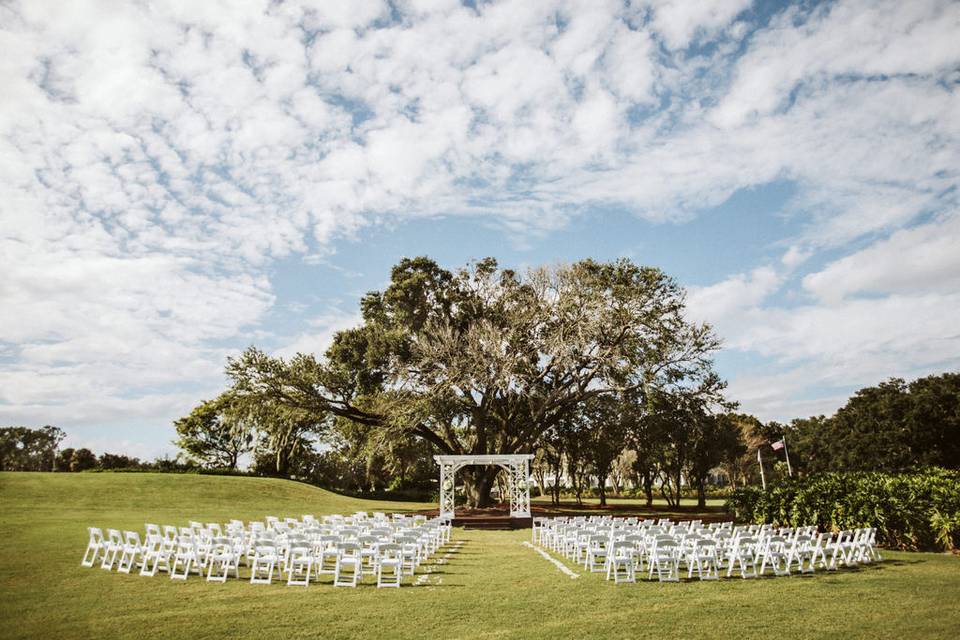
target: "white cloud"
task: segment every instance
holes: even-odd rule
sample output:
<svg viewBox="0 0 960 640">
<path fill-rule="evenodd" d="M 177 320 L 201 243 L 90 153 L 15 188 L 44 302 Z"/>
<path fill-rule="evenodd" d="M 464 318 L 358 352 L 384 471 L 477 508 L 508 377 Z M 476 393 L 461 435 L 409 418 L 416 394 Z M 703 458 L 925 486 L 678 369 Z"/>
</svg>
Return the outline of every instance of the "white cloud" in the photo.
<svg viewBox="0 0 960 640">
<path fill-rule="evenodd" d="M 299 353 L 310 354 L 321 356 L 330 346 L 336 333 L 340 331 L 356 327 L 363 323 L 359 313 L 346 313 L 337 311 L 311 318 L 308 322 L 310 329 L 295 336 L 275 351 L 275 355 L 287 358 L 293 357 Z"/>
<path fill-rule="evenodd" d="M 651 4 L 653 8 L 653 16 L 652 23 L 655 29 L 660 32 L 667 46 L 674 49 L 683 48 L 695 40 L 698 34 L 710 37 L 729 25 L 737 15 L 750 6 L 752 0 L 703 0 L 696 2 L 686 2 L 682 0 L 654 0 Z"/>
<path fill-rule="evenodd" d="M 804 288 L 826 302 L 836 302 L 854 294 L 880 294 L 928 291 L 954 292 L 960 290 L 960 216 L 951 215 L 947 219 L 896 232 L 891 236 L 864 249 L 835 261 L 822 270 L 808 275 L 803 280 Z"/>
<path fill-rule="evenodd" d="M 731 321 L 738 322 L 744 310 L 755 308 L 780 287 L 783 277 L 769 266 L 755 268 L 750 274 L 737 274 L 713 285 L 705 287 L 694 287 L 689 290 L 687 305 L 692 315 L 700 321 L 705 321 L 717 326 L 723 333 L 726 324 Z"/>
<path fill-rule="evenodd" d="M 944 240 L 956 227 L 909 230 L 808 277 L 805 286 L 827 304 L 800 310 L 797 321 L 764 306 L 791 273 L 823 247 L 842 252 L 852 239 L 895 232 L 925 213 L 955 210 L 960 148 L 960 92 L 956 91 L 958 4 L 843 1 L 805 11 L 787 9 L 766 27 L 750 23 L 749 2 L 491 2 L 470 9 L 453 2 L 197 2 L 111 3 L 38 0 L 0 7 L 0 108 L 0 224 L 4 413 L 10 420 L 78 404 L 83 420 L 113 420 L 133 410 L 127 399 L 177 397 L 180 384 L 216 387 L 224 356 L 262 328 L 275 301 L 267 267 L 292 253 L 323 255 L 371 224 L 440 215 L 477 216 L 528 244 L 598 205 L 615 205 L 652 220 L 685 221 L 743 188 L 785 179 L 798 187 L 791 213 L 809 223 L 777 267 L 762 267 L 691 294 L 691 300 L 745 347 L 788 358 L 808 339 L 804 323 L 867 321 L 870 312 L 899 313 L 900 305 L 918 303 L 928 340 L 939 329 L 933 309 L 951 309 L 956 267 Z M 339 321 L 292 338 L 292 348 L 319 350 Z M 916 257 L 909 278 L 881 264 L 896 252 Z M 888 295 L 889 310 L 847 299 L 857 293 Z M 861 347 L 850 336 L 837 343 Z"/>
</svg>

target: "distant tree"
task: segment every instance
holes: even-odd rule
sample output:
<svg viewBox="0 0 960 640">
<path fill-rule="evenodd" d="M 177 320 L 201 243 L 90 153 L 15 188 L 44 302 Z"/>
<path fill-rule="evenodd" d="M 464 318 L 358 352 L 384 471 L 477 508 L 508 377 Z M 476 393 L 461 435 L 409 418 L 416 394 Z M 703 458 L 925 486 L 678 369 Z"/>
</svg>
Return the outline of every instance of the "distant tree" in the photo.
<svg viewBox="0 0 960 640">
<path fill-rule="evenodd" d="M 530 470 L 538 489 L 538 496 L 547 496 L 546 481 L 547 476 L 550 472 L 550 466 L 547 460 L 546 455 L 542 447 L 538 445 L 535 450 L 534 454 L 534 458 L 531 463 Z"/>
<path fill-rule="evenodd" d="M 564 473 L 564 458 L 563 439 L 557 428 L 555 427 L 542 434 L 536 446 L 537 451 L 551 479 L 548 488 L 552 504 L 559 506 Z"/>
<path fill-rule="evenodd" d="M 179 456 L 175 458 L 171 458 L 166 456 L 156 458 L 153 462 L 147 465 L 150 469 L 162 472 L 171 472 L 188 471 L 197 469 L 197 464 L 189 459 L 183 459 Z"/>
<path fill-rule="evenodd" d="M 583 504 L 583 495 L 589 481 L 590 462 L 588 457 L 587 442 L 583 432 L 583 423 L 576 414 L 568 417 L 556 427 L 559 433 L 559 438 L 562 443 L 563 458 L 565 463 L 566 473 L 574 493 L 575 498 L 578 505 Z"/>
<path fill-rule="evenodd" d="M 235 470 L 241 455 L 251 449 L 254 438 L 253 430 L 242 421 L 242 413 L 235 408 L 234 398 L 231 393 L 225 392 L 213 400 L 203 402 L 191 411 L 189 415 L 175 421 L 174 426 L 179 437 L 174 443 L 184 452 L 189 459 L 209 468 L 223 468 Z"/>
<path fill-rule="evenodd" d="M 747 449 L 742 437 L 742 431 L 736 415 L 728 413 L 712 414 L 703 413 L 696 417 L 697 423 L 691 431 L 689 462 L 687 469 L 687 476 L 690 482 L 697 490 L 698 508 L 706 508 L 706 496 L 705 489 L 708 473 L 726 460 L 743 456 Z"/>
<path fill-rule="evenodd" d="M 58 445 L 66 435 L 61 429 L 49 425 L 36 429 L 25 427 L 16 427 L 0 428 L 0 470 L 19 471 L 52 471 L 55 465 Z"/>
<path fill-rule="evenodd" d="M 732 406 L 724 400 L 721 394 L 724 385 L 718 378 L 706 379 L 698 386 L 667 393 L 659 392 L 652 395 L 646 418 L 652 423 L 652 432 L 662 445 L 660 449 L 659 476 L 662 494 L 670 506 L 679 506 L 684 478 L 698 488 L 698 502 L 704 503 L 703 481 L 710 469 L 722 462 L 722 449 L 717 448 L 715 440 L 721 433 L 713 413 L 729 410 Z"/>
<path fill-rule="evenodd" d="M 759 481 L 757 462 L 757 449 L 766 443 L 767 439 L 761 432 L 763 425 L 757 417 L 747 414 L 741 414 L 731 413 L 726 415 L 725 419 L 732 422 L 739 432 L 739 441 L 744 446 L 730 447 L 724 451 L 725 455 L 720 465 L 734 489 L 741 485 Z"/>
<path fill-rule="evenodd" d="M 71 464 L 75 450 L 74 448 L 65 448 L 59 450 L 56 455 L 56 461 L 55 470 L 59 472 L 71 472 Z"/>
<path fill-rule="evenodd" d="M 251 423 L 258 438 L 255 448 L 255 469 L 260 473 L 289 477 L 298 473 L 314 447 L 314 439 L 318 429 L 317 424 L 307 413 L 272 411 L 266 407 L 259 407 L 253 415 Z"/>
<path fill-rule="evenodd" d="M 909 434 L 913 463 L 923 466 L 938 466 L 951 469 L 960 469 L 960 373 L 946 373 L 939 376 L 930 376 L 918 379 L 910 383 L 907 388 L 910 399 L 910 404 L 905 417 L 906 430 Z"/>
<path fill-rule="evenodd" d="M 585 457 L 596 480 L 601 506 L 606 506 L 606 485 L 616 460 L 625 449 L 630 424 L 629 409 L 624 406 L 624 402 L 620 396 L 599 396 L 586 400 L 580 413 L 582 422 L 580 430 Z"/>
<path fill-rule="evenodd" d="M 635 450 L 631 449 L 623 449 L 614 462 L 611 472 L 611 481 L 616 494 L 622 494 L 628 481 L 634 476 L 634 467 L 637 455 Z"/>
<path fill-rule="evenodd" d="M 137 458 L 121 454 L 103 453 L 98 459 L 97 466 L 101 469 L 106 470 L 129 469 L 137 469 L 142 467 L 141 461 Z"/>
<path fill-rule="evenodd" d="M 667 444 L 664 432 L 669 423 L 664 419 L 662 403 L 658 402 L 656 397 L 649 397 L 646 407 L 638 407 L 633 411 L 628 438 L 628 445 L 635 453 L 633 460 L 633 469 L 638 487 L 642 488 L 645 498 L 645 505 L 650 508 L 653 504 L 655 482 L 659 475 L 663 458 L 663 451 Z"/>
<path fill-rule="evenodd" d="M 896 472 L 917 467 L 933 465 L 960 470 L 960 373 L 946 373 L 920 378 L 908 384 L 903 379 L 893 378 L 873 387 L 861 388 L 832 416 L 794 420 L 786 431 L 792 466 L 802 472 L 813 473 L 828 471 L 877 471 Z"/>
<path fill-rule="evenodd" d="M 82 448 L 74 450 L 69 465 L 69 471 L 74 472 L 78 472 L 96 468 L 98 462 L 97 457 L 89 448 Z"/>
</svg>

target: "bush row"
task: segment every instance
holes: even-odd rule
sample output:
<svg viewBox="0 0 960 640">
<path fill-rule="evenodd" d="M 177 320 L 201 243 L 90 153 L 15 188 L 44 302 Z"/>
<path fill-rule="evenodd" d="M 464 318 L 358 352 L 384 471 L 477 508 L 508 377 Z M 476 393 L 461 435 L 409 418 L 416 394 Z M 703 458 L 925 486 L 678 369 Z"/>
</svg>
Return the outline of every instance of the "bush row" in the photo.
<svg viewBox="0 0 960 640">
<path fill-rule="evenodd" d="M 727 502 L 727 509 L 739 522 L 770 523 L 781 526 L 796 526 L 816 524 L 823 530 L 832 531 L 865 527 L 877 527 L 878 542 L 892 548 L 919 550 L 950 550 L 960 547 L 960 472 L 929 468 L 908 473 L 892 474 L 872 472 L 829 473 L 786 481 L 765 491 L 755 487 L 747 487 L 734 492 Z"/>
</svg>

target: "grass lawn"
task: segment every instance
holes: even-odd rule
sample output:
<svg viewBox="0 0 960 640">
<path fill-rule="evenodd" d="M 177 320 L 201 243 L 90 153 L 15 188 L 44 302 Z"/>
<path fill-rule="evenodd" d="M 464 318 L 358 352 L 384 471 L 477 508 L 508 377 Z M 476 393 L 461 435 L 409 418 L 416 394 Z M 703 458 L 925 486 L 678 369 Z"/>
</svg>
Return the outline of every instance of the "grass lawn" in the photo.
<svg viewBox="0 0 960 640">
<path fill-rule="evenodd" d="M 454 531 L 454 541 L 464 541 L 444 564 L 433 564 L 424 585 L 381 591 L 367 584 L 356 589 L 335 589 L 327 583 L 304 588 L 231 581 L 224 585 L 207 583 L 197 578 L 175 583 L 162 574 L 150 579 L 79 567 L 88 525 L 142 529 L 144 522 L 175 523 L 291 515 L 420 508 L 428 505 L 360 501 L 292 482 L 256 478 L 146 474 L 0 474 L 0 638 L 79 638 L 83 637 L 240 638 L 573 638 L 700 637 L 721 638 L 784 637 L 957 638 L 960 632 L 960 558 L 948 555 L 886 552 L 887 562 L 858 570 L 799 577 L 702 583 L 613 585 L 594 573 L 571 579 L 523 543 L 530 531 L 500 532 Z"/>
</svg>

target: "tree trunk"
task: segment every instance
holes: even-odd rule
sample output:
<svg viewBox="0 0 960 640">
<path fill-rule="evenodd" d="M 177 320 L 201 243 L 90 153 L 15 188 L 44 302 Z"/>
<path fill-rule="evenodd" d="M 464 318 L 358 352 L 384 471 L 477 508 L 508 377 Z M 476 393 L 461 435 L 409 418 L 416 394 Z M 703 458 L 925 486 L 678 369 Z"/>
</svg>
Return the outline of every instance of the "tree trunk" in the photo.
<svg viewBox="0 0 960 640">
<path fill-rule="evenodd" d="M 542 497 L 546 495 L 545 480 L 545 472 L 541 469 L 539 469 L 534 471 L 533 475 L 538 488 L 538 496 Z"/>
<path fill-rule="evenodd" d="M 698 508 L 703 509 L 706 507 L 705 486 L 704 479 L 700 478 L 697 483 Z"/>
<path fill-rule="evenodd" d="M 491 493 L 496 476 L 501 468 L 494 466 L 480 466 L 476 467 L 470 467 L 462 471 L 465 492 L 468 506 L 475 508 L 484 508 L 492 506 Z"/>
<path fill-rule="evenodd" d="M 653 475 L 648 472 L 643 474 L 642 481 L 643 488 L 646 500 L 646 507 L 651 508 L 653 505 Z"/>
<path fill-rule="evenodd" d="M 276 453 L 276 470 L 278 475 L 282 477 L 288 477 L 289 473 L 290 458 L 289 454 L 290 452 L 284 447 L 279 447 Z"/>
<path fill-rule="evenodd" d="M 678 468 L 675 478 L 675 501 L 674 505 L 679 507 L 681 503 L 682 493 L 682 471 Z"/>
<path fill-rule="evenodd" d="M 560 459 L 558 456 L 556 465 L 551 465 L 551 469 L 553 474 L 553 483 L 551 487 L 551 503 L 554 505 L 559 505 L 560 501 L 562 478 L 562 468 Z"/>
<path fill-rule="evenodd" d="M 598 475 L 597 477 L 598 483 L 598 491 L 600 502 L 600 506 L 606 506 L 606 483 L 607 477 Z"/>
</svg>

